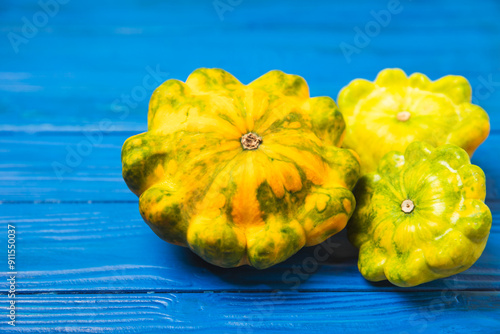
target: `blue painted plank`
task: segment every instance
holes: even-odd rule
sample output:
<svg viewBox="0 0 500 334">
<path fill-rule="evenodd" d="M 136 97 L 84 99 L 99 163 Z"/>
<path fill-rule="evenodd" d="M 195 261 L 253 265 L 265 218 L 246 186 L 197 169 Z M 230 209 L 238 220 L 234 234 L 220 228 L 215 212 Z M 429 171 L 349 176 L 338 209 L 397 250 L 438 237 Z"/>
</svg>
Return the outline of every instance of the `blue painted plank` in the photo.
<svg viewBox="0 0 500 334">
<path fill-rule="evenodd" d="M 500 202 L 493 207 L 494 221 L 489 241 L 483 254 L 476 264 L 464 273 L 409 289 L 399 288 L 385 282 L 373 284 L 363 279 L 357 268 L 357 250 L 349 244 L 343 231 L 322 245 L 303 249 L 287 261 L 265 270 L 257 270 L 246 266 L 232 269 L 219 268 L 205 262 L 188 249 L 166 243 L 157 237 L 142 220 L 136 203 L 107 203 L 101 204 L 22 204 L 0 205 L 0 228 L 5 231 L 7 223 L 16 226 L 17 264 L 18 275 L 17 290 L 23 293 L 50 292 L 78 292 L 82 293 L 103 292 L 131 292 L 220 291 L 271 291 L 276 289 L 300 291 L 439 291 L 451 285 L 458 290 L 500 290 Z M 0 283 L 0 294 L 7 290 L 7 282 L 3 279 Z M 5 268 L 1 268 L 0 275 L 7 275 Z M 4 244 L 6 239 L 1 238 L 0 245 Z"/>
<path fill-rule="evenodd" d="M 271 293 L 198 293 L 98 295 L 38 295 L 18 296 L 16 301 L 17 309 L 16 328 L 2 324 L 0 333 L 59 333 L 63 332 L 108 333 L 129 333 L 200 332 L 209 334 L 232 333 L 383 333 L 497 333 L 500 326 L 500 292 L 464 292 L 447 289 L 442 291 L 423 293 L 408 292 L 364 293 L 353 292 L 335 293 L 320 292 L 316 293 L 281 292 Z M 0 302 L 3 310 L 7 305 L 5 297 Z"/>
<path fill-rule="evenodd" d="M 131 132 L 104 134 L 101 138 L 98 133 L 82 131 L 58 133 L 40 133 L 31 135 L 22 133 L 3 133 L 0 137 L 0 201 L 6 202 L 21 201 L 137 201 L 137 197 L 129 191 L 121 176 L 121 146 L 126 139 L 138 132 Z M 497 165 L 500 160 L 500 133 L 492 134 L 473 156 L 472 161 L 484 170 L 487 178 L 487 200 L 500 200 L 500 170 Z"/>
<path fill-rule="evenodd" d="M 372 79 L 381 68 L 398 66 L 410 72 L 422 71 L 434 79 L 447 74 L 465 75 L 474 87 L 479 104 L 491 113 L 493 128 L 500 130 L 500 94 L 498 90 L 500 79 L 498 60 L 500 32 L 499 7 L 494 0 L 468 4 L 446 1 L 401 1 L 404 10 L 391 18 L 390 22 L 348 63 L 338 46 L 343 42 L 353 44 L 356 33 L 354 27 L 364 28 L 373 18 L 371 11 L 379 12 L 387 7 L 387 1 L 365 1 L 341 4 L 324 0 L 308 6 L 300 2 L 280 1 L 270 4 L 264 1 L 246 1 L 224 15 L 224 21 L 220 20 L 210 1 L 195 1 L 166 4 L 162 1 L 126 2 L 118 8 L 111 2 L 99 2 L 95 7 L 73 1 L 61 7 L 57 15 L 26 44 L 19 45 L 19 53 L 15 54 L 7 38 L 0 39 L 0 93 L 0 112 L 8 114 L 0 129 L 7 129 L 46 124 L 62 127 L 69 125 L 95 125 L 104 117 L 112 119 L 121 130 L 137 129 L 137 124 L 145 126 L 148 96 L 137 98 L 138 104 L 124 120 L 120 118 L 121 114 L 113 112 L 113 102 L 142 84 L 143 78 L 148 74 L 145 68 L 159 65 L 165 76 L 184 80 L 191 71 L 200 66 L 224 67 L 246 83 L 271 69 L 277 68 L 304 76 L 309 82 L 312 95 L 329 95 L 335 98 L 340 88 L 356 77 Z M 6 34 L 10 32 L 21 33 L 23 16 L 30 18 L 40 9 L 35 1 L 3 1 L 0 31 Z M 490 77 L 494 84 L 485 90 L 484 84 Z"/>
</svg>

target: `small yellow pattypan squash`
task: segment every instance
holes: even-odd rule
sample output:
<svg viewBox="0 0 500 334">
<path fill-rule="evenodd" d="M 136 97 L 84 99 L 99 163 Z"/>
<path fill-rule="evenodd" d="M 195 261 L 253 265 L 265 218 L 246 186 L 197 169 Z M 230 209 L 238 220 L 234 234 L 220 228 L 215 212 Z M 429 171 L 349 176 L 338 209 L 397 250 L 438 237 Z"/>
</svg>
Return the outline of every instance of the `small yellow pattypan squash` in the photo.
<svg viewBox="0 0 500 334">
<path fill-rule="evenodd" d="M 155 90 L 149 105 L 148 132 L 128 138 L 122 149 L 123 177 L 130 189 L 140 198 L 139 207 L 142 217 L 159 237 L 174 244 L 186 246 L 210 263 L 223 267 L 233 267 L 246 264 L 259 268 L 266 268 L 287 259 L 304 246 L 316 245 L 344 228 L 355 207 L 355 199 L 350 190 L 357 181 L 360 169 L 357 155 L 349 150 L 340 148 L 345 126 L 343 118 L 332 99 L 328 97 L 310 98 L 307 84 L 301 77 L 277 71 L 272 71 L 245 86 L 230 74 L 220 69 L 198 69 L 191 74 L 185 83 L 177 80 L 168 80 Z"/>
<path fill-rule="evenodd" d="M 457 146 L 448 144 L 435 148 L 424 142 L 414 142 L 408 146 L 404 154 L 394 151 L 387 154 L 381 159 L 377 172 L 367 174 L 361 177 L 354 191 L 358 202 L 355 212 L 348 225 L 348 235 L 352 243 L 360 249 L 358 265 L 360 271 L 365 278 L 371 281 L 389 280 L 393 284 L 404 287 L 413 286 L 437 279 L 453 275 L 469 268 L 480 256 L 486 244 L 492 221 L 491 212 L 484 203 L 485 195 L 485 175 L 479 167 L 470 164 L 467 152 Z"/>
<path fill-rule="evenodd" d="M 346 120 L 347 128 L 344 146 L 355 150 L 360 155 L 362 175 L 376 169 L 380 159 L 388 152 L 393 150 L 402 151 L 413 141 L 424 141 L 436 146 L 444 144 L 452 144 L 462 147 L 471 156 L 476 149 L 489 135 L 489 118 L 485 111 L 480 107 L 471 103 L 471 86 L 464 77 L 450 75 L 432 82 L 422 73 L 415 73 L 408 77 L 401 69 L 385 69 L 379 73 L 374 83 L 360 78 L 354 80 L 340 91 L 337 101 L 339 108 Z"/>
</svg>

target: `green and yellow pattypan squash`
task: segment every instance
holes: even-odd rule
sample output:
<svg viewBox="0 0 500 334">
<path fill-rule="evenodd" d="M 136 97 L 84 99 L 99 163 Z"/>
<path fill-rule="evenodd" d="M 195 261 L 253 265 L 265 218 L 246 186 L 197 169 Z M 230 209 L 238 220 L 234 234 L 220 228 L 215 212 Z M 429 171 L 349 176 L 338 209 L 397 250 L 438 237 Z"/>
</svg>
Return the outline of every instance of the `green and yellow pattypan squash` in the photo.
<svg viewBox="0 0 500 334">
<path fill-rule="evenodd" d="M 394 151 L 387 154 L 382 158 L 376 172 L 367 174 L 361 177 L 354 191 L 358 202 L 355 212 L 348 225 L 348 235 L 352 243 L 360 249 L 358 267 L 363 276 L 370 281 L 388 280 L 395 285 L 405 287 L 418 285 L 436 279 L 450 276 L 468 269 L 480 256 L 486 244 L 492 221 L 491 212 L 484 203 L 485 195 L 485 175 L 479 167 L 470 164 L 467 152 L 457 146 L 448 144 L 435 148 L 429 144 L 421 142 L 414 142 L 408 146 L 404 154 Z"/>
<path fill-rule="evenodd" d="M 357 155 L 349 150 L 340 148 L 345 126 L 343 118 L 332 99 L 328 97 L 310 98 L 307 84 L 301 77 L 277 71 L 272 71 L 245 86 L 230 74 L 220 69 L 198 69 L 191 74 L 185 83 L 177 80 L 168 80 L 156 89 L 150 101 L 147 132 L 127 139 L 122 148 L 123 177 L 130 189 L 140 198 L 139 207 L 142 217 L 159 237 L 171 243 L 186 246 L 210 263 L 223 267 L 232 267 L 248 264 L 257 268 L 266 268 L 285 260 L 304 246 L 316 245 L 344 228 L 355 207 L 355 200 L 351 190 L 358 178 L 360 168 Z"/>
<path fill-rule="evenodd" d="M 385 69 L 379 73 L 374 83 L 360 78 L 354 80 L 340 91 L 337 102 L 347 124 L 347 128 L 344 146 L 355 150 L 360 156 L 362 174 L 374 171 L 382 157 L 391 150 L 403 151 L 412 141 L 424 141 L 436 146 L 447 144 L 452 144 L 462 147 L 471 156 L 476 149 L 489 135 L 489 118 L 485 111 L 480 107 L 471 103 L 471 86 L 464 77 L 450 75 L 432 82 L 422 73 L 415 73 L 408 77 L 401 69 Z"/>
</svg>

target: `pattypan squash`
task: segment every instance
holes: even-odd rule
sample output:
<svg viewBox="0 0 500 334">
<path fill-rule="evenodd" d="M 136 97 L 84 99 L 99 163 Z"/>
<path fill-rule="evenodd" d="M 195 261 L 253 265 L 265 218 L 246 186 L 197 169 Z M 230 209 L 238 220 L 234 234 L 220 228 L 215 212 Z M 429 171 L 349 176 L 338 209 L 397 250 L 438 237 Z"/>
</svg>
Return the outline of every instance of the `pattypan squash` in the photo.
<svg viewBox="0 0 500 334">
<path fill-rule="evenodd" d="M 147 132 L 128 138 L 122 147 L 122 164 L 123 178 L 132 192 L 139 196 L 139 210 L 144 220 L 159 237 L 171 243 L 188 247 L 206 261 L 222 267 L 234 267 L 246 264 L 263 269 L 285 260 L 304 246 L 316 245 L 344 228 L 355 208 L 355 200 L 351 190 L 359 176 L 359 163 L 357 155 L 350 150 L 339 148 L 344 134 L 345 123 L 333 100 L 328 97 L 310 98 L 307 84 L 301 77 L 277 71 L 272 71 L 245 86 L 233 76 L 222 69 L 201 69 L 192 72 L 185 83 L 177 80 L 168 80 L 155 90 L 150 100 Z"/>
<path fill-rule="evenodd" d="M 414 142 L 408 146 L 404 154 L 395 151 L 387 153 L 381 160 L 376 172 L 367 174 L 361 177 L 354 191 L 358 202 L 355 212 L 348 225 L 348 236 L 352 243 L 360 249 L 358 264 L 361 274 L 370 281 L 388 280 L 395 285 L 405 287 L 418 285 L 436 279 L 450 276 L 468 269 L 480 256 L 486 244 L 492 221 L 491 212 L 484 203 L 485 195 L 485 175 L 479 167 L 470 164 L 467 152 L 457 146 L 448 144 L 435 148 L 425 142 Z"/>
<path fill-rule="evenodd" d="M 393 150 L 402 151 L 413 141 L 424 141 L 436 146 L 444 144 L 452 144 L 462 147 L 471 156 L 476 149 L 489 135 L 489 118 L 485 111 L 480 107 L 471 103 L 471 86 L 463 76 L 448 75 L 432 82 L 422 73 L 415 73 L 408 77 L 401 69 L 385 69 L 380 72 L 374 82 L 356 78 L 340 91 L 337 101 L 339 108 L 346 120 L 347 128 L 344 146 L 355 150 L 360 156 L 362 174 L 375 171 L 380 160 L 386 153 Z"/>
</svg>

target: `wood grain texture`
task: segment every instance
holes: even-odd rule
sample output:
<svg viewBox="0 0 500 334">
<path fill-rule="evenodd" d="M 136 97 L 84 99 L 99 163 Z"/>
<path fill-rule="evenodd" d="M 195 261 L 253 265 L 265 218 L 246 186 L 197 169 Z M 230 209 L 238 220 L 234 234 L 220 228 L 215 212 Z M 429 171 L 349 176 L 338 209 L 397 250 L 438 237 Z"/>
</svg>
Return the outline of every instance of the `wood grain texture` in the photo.
<svg viewBox="0 0 500 334">
<path fill-rule="evenodd" d="M 373 80 L 378 71 L 386 67 L 400 67 L 409 73 L 422 72 L 435 79 L 448 74 L 464 75 L 469 79 L 479 99 L 478 103 L 489 111 L 494 122 L 493 127 L 498 131 L 500 99 L 498 84 L 487 89 L 480 85 L 491 76 L 494 83 L 500 82 L 498 63 L 499 5 L 495 0 L 476 2 L 442 0 L 438 1 L 417 1 L 401 0 L 401 12 L 390 17 L 387 24 L 366 41 L 355 44 L 355 26 L 362 30 L 374 19 L 372 12 L 387 10 L 388 0 L 342 2 L 318 1 L 310 4 L 297 1 L 245 1 L 225 13 L 222 21 L 210 1 L 184 1 L 180 3 L 149 0 L 145 2 L 123 1 L 118 8 L 112 1 L 68 2 L 28 43 L 19 45 L 19 52 L 15 53 L 7 38 L 0 39 L 0 91 L 4 92 L 0 101 L 0 111 L 10 113 L 0 126 L 0 130 L 24 130 L 77 127 L 82 125 L 95 126 L 103 118 L 112 119 L 117 129 L 134 130 L 146 124 L 145 115 L 151 89 L 146 89 L 146 95 L 137 95 L 128 106 L 122 102 L 122 94 L 131 96 L 134 88 L 141 87 L 149 66 L 165 73 L 162 78 L 184 79 L 197 67 L 222 67 L 237 76 L 245 84 L 270 70 L 279 69 L 305 77 L 314 96 L 327 95 L 335 98 L 341 88 L 357 77 Z M 29 19 L 40 9 L 36 1 L 2 1 L 0 16 L 3 32 L 22 33 L 23 15 Z M 347 61 L 339 46 L 343 42 L 360 48 Z M 124 113 L 116 108 L 115 100 L 128 112 Z"/>
<path fill-rule="evenodd" d="M 17 299 L 18 313 L 16 328 L 0 327 L 0 333 L 138 333 L 142 334 L 164 332 L 243 333 L 289 333 L 293 332 L 322 333 L 340 332 L 353 333 L 455 333 L 496 333 L 500 325 L 500 292 L 459 292 L 448 289 L 424 294 L 412 292 L 373 292 L 369 293 L 349 292 L 338 293 L 322 292 L 308 294 L 295 292 L 255 293 L 217 293 L 97 295 L 38 295 L 22 296 Z M 0 304 L 5 307 L 5 299 Z"/>
<path fill-rule="evenodd" d="M 18 281 L 17 286 L 18 292 L 25 293 L 74 291 L 86 293 L 97 292 L 167 292 L 186 291 L 270 291 L 274 289 L 309 291 L 439 291 L 452 283 L 459 290 L 500 290 L 500 226 L 494 224 L 486 249 L 476 264 L 465 272 L 447 279 L 434 281 L 411 289 L 396 287 L 386 282 L 370 283 L 359 274 L 357 267 L 357 250 L 350 245 L 344 233 L 334 236 L 318 250 L 314 247 L 305 248 L 285 262 L 265 270 L 258 270 L 248 267 L 225 269 L 208 264 L 186 248 L 168 244 L 157 237 L 141 219 L 135 203 L 106 203 L 102 204 L 1 204 L 0 229 L 6 229 L 6 223 L 16 226 L 16 233 Z M 0 294 L 7 290 L 7 281 L 0 281 Z M 498 222 L 500 218 L 500 207 L 496 206 L 494 221 Z"/>
</svg>

